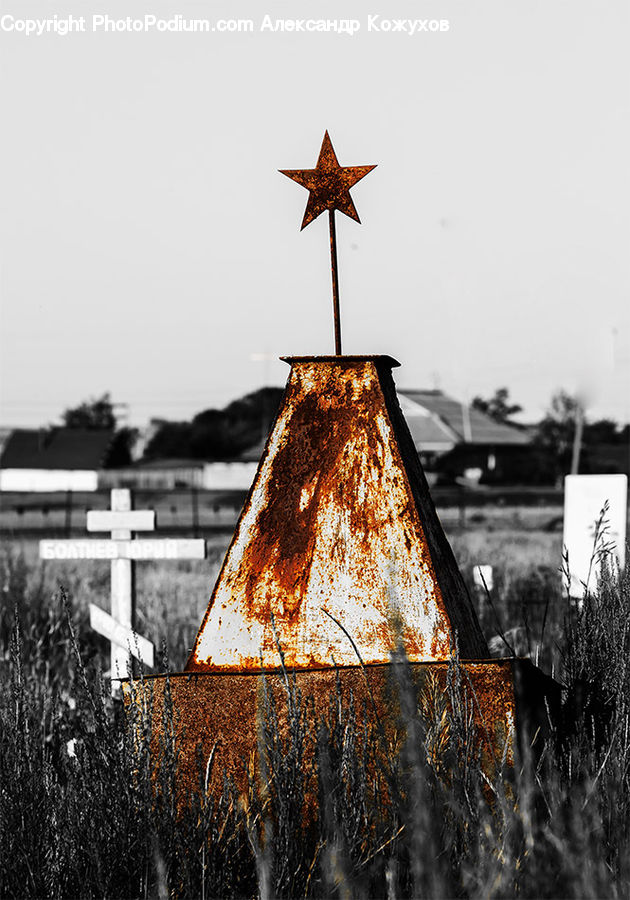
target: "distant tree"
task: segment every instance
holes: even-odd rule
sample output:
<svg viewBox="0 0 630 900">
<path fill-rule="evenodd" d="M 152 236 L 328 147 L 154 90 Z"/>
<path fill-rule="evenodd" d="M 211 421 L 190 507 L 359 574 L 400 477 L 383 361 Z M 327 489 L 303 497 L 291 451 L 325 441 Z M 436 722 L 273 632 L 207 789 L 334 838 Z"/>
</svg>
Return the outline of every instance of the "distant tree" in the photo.
<svg viewBox="0 0 630 900">
<path fill-rule="evenodd" d="M 246 421 L 259 426 L 262 418 L 274 417 L 278 410 L 284 392 L 282 388 L 276 387 L 264 387 L 259 389 L 233 401 L 224 408 L 227 416 L 234 420 Z"/>
<path fill-rule="evenodd" d="M 143 458 L 148 459 L 185 459 L 192 458 L 191 443 L 192 425 L 187 422 L 164 422 L 159 427 L 154 435 L 145 448 Z"/>
<path fill-rule="evenodd" d="M 126 427 L 118 429 L 112 401 L 109 393 L 105 393 L 99 398 L 92 398 L 85 401 L 78 406 L 65 410 L 61 417 L 65 427 L 73 429 L 104 430 L 115 432 L 108 452 L 106 465 L 108 468 L 129 465 L 132 460 L 132 448 L 138 436 L 137 429 Z"/>
<path fill-rule="evenodd" d="M 115 432 L 107 457 L 107 468 L 113 468 L 127 466 L 133 462 L 132 449 L 138 438 L 138 430 L 134 428 L 124 427 Z"/>
<path fill-rule="evenodd" d="M 202 459 L 206 460 L 229 459 L 239 456 L 243 451 L 259 442 L 267 433 L 278 410 L 283 392 L 280 388 L 264 387 L 232 402 L 222 410 L 208 409 L 197 414 L 190 423 L 163 423 L 147 446 L 144 456 L 151 459 L 171 457 Z"/>
<path fill-rule="evenodd" d="M 274 387 L 263 387 L 232 402 L 226 407 L 224 411 L 230 425 L 230 429 L 234 443 L 240 453 L 258 442 L 267 435 L 279 409 L 284 391 L 280 388 Z"/>
<path fill-rule="evenodd" d="M 585 425 L 584 436 L 585 443 L 590 445 L 602 443 L 605 444 L 615 444 L 623 442 L 623 430 L 619 428 L 618 423 L 608 418 L 604 418 Z"/>
<path fill-rule="evenodd" d="M 114 430 L 116 426 L 116 419 L 109 392 L 98 398 L 92 398 L 82 403 L 76 407 L 65 410 L 61 416 L 65 427 L 95 430 Z"/>
<path fill-rule="evenodd" d="M 590 473 L 612 474 L 617 473 L 628 473 L 628 447 L 630 436 L 630 426 L 621 427 L 613 419 L 601 419 L 584 425 L 584 449 L 585 465 L 581 471 L 585 471 L 587 466 Z"/>
<path fill-rule="evenodd" d="M 496 390 L 494 394 L 491 398 L 487 399 L 477 396 L 472 400 L 472 407 L 486 414 L 496 421 L 502 423 L 509 423 L 510 417 L 522 411 L 522 407 L 518 404 L 508 403 L 509 393 L 509 388 L 502 387 Z"/>
<path fill-rule="evenodd" d="M 191 426 L 190 448 L 193 456 L 202 459 L 217 459 L 228 458 L 235 455 L 235 444 L 233 435 L 231 431 L 229 422 L 223 410 L 209 409 L 198 414 L 193 418 Z"/>
<path fill-rule="evenodd" d="M 191 448 L 194 455 L 199 458 L 210 459 L 227 459 L 235 457 L 267 435 L 272 421 L 277 413 L 283 392 L 281 388 L 265 387 L 233 401 L 222 410 L 206 410 L 195 416 L 192 422 Z"/>
<path fill-rule="evenodd" d="M 580 407 L 579 399 L 561 390 L 552 395 L 550 406 L 546 414 L 537 426 L 534 441 L 545 450 L 553 457 L 556 478 L 570 472 L 572 453 Z"/>
<path fill-rule="evenodd" d="M 537 427 L 534 440 L 537 445 L 545 450 L 550 461 L 556 481 L 570 472 L 576 438 L 576 434 L 579 430 L 579 420 L 582 419 L 582 434 L 577 437 L 581 450 L 577 456 L 579 463 L 578 471 L 582 474 L 623 471 L 626 457 L 622 451 L 607 452 L 606 448 L 615 448 L 628 443 L 628 426 L 621 428 L 614 420 L 605 418 L 590 423 L 584 419 L 584 412 L 579 399 L 563 391 L 559 391 L 552 396 L 550 408 Z"/>
</svg>

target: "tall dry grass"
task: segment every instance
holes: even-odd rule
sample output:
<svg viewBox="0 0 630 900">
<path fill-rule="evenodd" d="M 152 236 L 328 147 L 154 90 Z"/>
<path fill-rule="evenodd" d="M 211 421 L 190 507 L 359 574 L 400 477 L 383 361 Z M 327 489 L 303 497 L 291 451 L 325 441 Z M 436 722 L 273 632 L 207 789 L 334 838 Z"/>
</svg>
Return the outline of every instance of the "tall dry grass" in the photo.
<svg viewBox="0 0 630 900">
<path fill-rule="evenodd" d="M 104 649 L 88 629 L 83 602 L 67 605 L 42 574 L 9 553 L 2 563 L 3 604 L 0 610 L 0 895 L 8 897 L 505 897 L 627 897 L 630 882 L 630 580 L 606 573 L 598 590 L 578 609 L 558 592 L 551 598 L 562 629 L 541 639 L 555 644 L 556 674 L 563 683 L 563 712 L 537 762 L 526 751 L 511 774 L 499 767 L 490 782 L 479 766 L 468 707 L 454 690 L 450 701 L 430 687 L 418 698 L 403 657 L 394 661 L 402 713 L 397 742 L 361 727 L 364 712 L 339 688 L 331 698 L 327 715 L 315 719 L 288 672 L 284 680 L 290 712 L 288 730 L 280 729 L 271 691 L 261 707 L 260 749 L 264 778 L 242 793 L 226 782 L 221 798 L 200 791 L 185 814 L 178 817 L 173 786 L 177 761 L 168 709 L 163 723 L 141 720 L 133 732 L 99 676 Z M 148 743 L 157 724 L 164 734 L 164 760 L 157 784 L 152 779 Z M 509 603 L 496 596 L 497 613 L 511 626 Z M 198 759 L 201 789 L 211 761 Z M 457 681 L 457 662 L 453 662 L 452 685 Z"/>
</svg>

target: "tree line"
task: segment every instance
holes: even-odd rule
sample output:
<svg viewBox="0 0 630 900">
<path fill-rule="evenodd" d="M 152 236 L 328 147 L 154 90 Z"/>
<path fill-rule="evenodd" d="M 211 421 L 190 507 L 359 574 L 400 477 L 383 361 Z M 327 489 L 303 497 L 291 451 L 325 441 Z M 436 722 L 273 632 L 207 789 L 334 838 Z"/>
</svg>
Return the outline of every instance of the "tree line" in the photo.
<svg viewBox="0 0 630 900">
<path fill-rule="evenodd" d="M 225 460 L 238 458 L 242 453 L 266 438 L 270 425 L 277 413 L 283 393 L 283 388 L 264 387 L 229 403 L 224 409 L 207 409 L 194 416 L 191 421 L 159 421 L 141 457 L 146 460 L 171 459 Z M 124 427 L 119 429 L 111 396 L 107 393 L 100 397 L 87 400 L 74 408 L 68 409 L 61 415 L 65 428 L 114 430 L 115 463 L 110 460 L 110 466 L 128 464 L 131 460 L 133 448 L 139 436 L 138 429 Z"/>
<path fill-rule="evenodd" d="M 556 476 L 567 474 L 573 469 L 586 474 L 594 466 L 601 471 L 602 461 L 596 462 L 594 458 L 603 448 L 627 447 L 630 440 L 630 425 L 620 426 L 614 419 L 604 418 L 588 421 L 580 399 L 561 389 L 552 395 L 549 407 L 541 420 L 529 428 L 534 449 L 546 454 L 554 463 L 553 468 Z M 475 397 L 471 405 L 502 424 L 515 425 L 511 417 L 523 411 L 521 406 L 510 402 L 508 389 L 502 386 L 489 398 Z"/>
<path fill-rule="evenodd" d="M 516 423 L 512 418 L 522 411 L 521 405 L 511 400 L 508 387 L 500 387 L 489 397 L 476 396 L 470 405 L 501 424 L 527 430 L 531 440 L 526 450 L 528 465 L 523 472 L 523 480 L 538 483 L 552 482 L 575 467 L 577 440 L 578 469 L 582 472 L 606 470 L 606 464 L 595 460 L 602 448 L 624 448 L 630 440 L 630 426 L 621 427 L 616 421 L 606 417 L 589 422 L 578 399 L 563 390 L 554 393 L 544 417 L 537 423 L 527 426 Z M 208 409 L 200 412 L 189 421 L 159 421 L 143 453 L 143 460 L 176 459 L 190 459 L 211 461 L 236 459 L 249 449 L 263 443 L 280 406 L 284 389 L 273 387 L 263 387 L 231 402 L 222 409 Z M 100 397 L 87 400 L 62 414 L 63 424 L 69 428 L 105 429 L 115 431 L 109 466 L 122 466 L 131 463 L 133 447 L 139 435 L 136 428 L 119 427 L 110 395 L 106 393 Z"/>
</svg>

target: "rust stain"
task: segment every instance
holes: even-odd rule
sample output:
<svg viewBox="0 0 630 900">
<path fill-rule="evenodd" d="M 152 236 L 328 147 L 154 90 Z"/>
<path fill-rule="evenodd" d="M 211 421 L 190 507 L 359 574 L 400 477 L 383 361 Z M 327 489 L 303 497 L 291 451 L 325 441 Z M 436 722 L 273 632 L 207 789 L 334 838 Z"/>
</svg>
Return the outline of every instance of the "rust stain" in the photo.
<svg viewBox="0 0 630 900">
<path fill-rule="evenodd" d="M 517 727 L 546 727 L 546 703 L 553 690 L 519 669 L 520 660 L 487 660 L 488 650 L 466 588 L 436 514 L 425 477 L 398 402 L 391 373 L 396 361 L 384 356 L 342 356 L 335 209 L 359 221 L 349 190 L 375 166 L 341 167 L 326 132 L 315 170 L 282 170 L 310 192 L 302 228 L 327 210 L 329 219 L 336 356 L 292 358 L 286 393 L 184 672 L 179 676 L 159 676 L 123 685 L 127 708 L 152 710 L 154 722 L 161 723 L 168 694 L 172 699 L 178 749 L 177 779 L 185 802 L 199 787 L 199 746 L 205 759 L 216 753 L 211 791 L 220 790 L 226 775 L 243 788 L 249 783 L 246 760 L 255 758 L 263 681 L 275 696 L 280 735 L 288 737 L 287 699 L 281 666 L 294 670 L 297 687 L 315 721 L 325 718 L 337 684 L 367 710 L 356 726 L 366 731 L 378 722 L 393 743 L 400 731 L 402 713 L 392 687 L 395 674 L 390 655 L 403 643 L 420 698 L 428 679 L 436 686 L 438 699 L 450 695 L 449 663 L 456 638 L 462 660 L 456 689 L 471 707 L 484 771 L 492 778 L 498 762 L 513 765 Z M 152 752 L 159 766 L 162 728 L 152 731 Z M 528 714 L 521 689 L 529 677 L 534 704 Z"/>
<path fill-rule="evenodd" d="M 326 613 L 338 620 L 355 641 L 364 662 L 386 662 L 400 638 L 411 660 L 446 659 L 451 653 L 452 631 L 425 534 L 388 413 L 377 368 L 396 364 L 389 358 L 367 357 L 293 358 L 285 398 L 185 671 L 249 670 L 279 665 L 278 641 L 288 666 L 299 668 L 356 664 L 357 655 L 344 631 Z"/>
</svg>

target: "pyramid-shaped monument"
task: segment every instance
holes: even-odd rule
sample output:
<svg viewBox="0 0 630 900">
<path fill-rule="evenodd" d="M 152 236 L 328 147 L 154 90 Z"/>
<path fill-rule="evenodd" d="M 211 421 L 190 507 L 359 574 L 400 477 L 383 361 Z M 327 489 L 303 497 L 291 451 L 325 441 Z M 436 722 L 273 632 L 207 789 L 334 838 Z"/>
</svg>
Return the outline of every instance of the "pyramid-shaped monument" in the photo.
<svg viewBox="0 0 630 900">
<path fill-rule="evenodd" d="M 183 799 L 199 790 L 199 759 L 213 761 L 217 773 L 209 789 L 218 792 L 228 776 L 243 788 L 252 783 L 249 763 L 260 746 L 261 698 L 272 696 L 281 730 L 287 729 L 289 706 L 287 670 L 293 670 L 293 679 L 313 723 L 325 717 L 331 698 L 342 692 L 361 709 L 360 727 L 377 722 L 381 734 L 397 735 L 401 726 L 391 654 L 402 644 L 410 661 L 414 691 L 430 681 L 448 698 L 456 688 L 468 705 L 469 691 L 475 696 L 471 708 L 485 771 L 492 778 L 496 759 L 512 763 L 515 730 L 536 735 L 545 730 L 547 713 L 559 690 L 526 660 L 490 659 L 470 598 L 439 521 L 420 462 L 399 405 L 391 372 L 398 363 L 388 356 L 342 356 L 335 211 L 359 221 L 349 190 L 375 166 L 340 166 L 327 132 L 315 169 L 281 171 L 309 191 L 302 227 L 328 212 L 336 356 L 285 358 L 291 367 L 285 395 L 184 672 L 177 675 L 159 675 L 125 685 L 125 701 L 163 723 L 172 712 L 177 744 L 177 773 Z M 151 740 L 156 759 L 160 759 L 162 737 L 159 724 Z M 458 653 L 463 677 L 449 683 Z"/>
<path fill-rule="evenodd" d="M 287 357 L 291 369 L 285 395 L 185 671 L 204 672 L 241 671 L 279 668 L 281 648 L 287 668 L 314 669 L 367 663 L 387 663 L 400 640 L 412 662 L 448 659 L 457 645 L 461 659 L 488 657 L 488 650 L 464 583 L 438 519 L 417 454 L 398 403 L 391 368 L 400 364 L 388 356 Z"/>
</svg>

